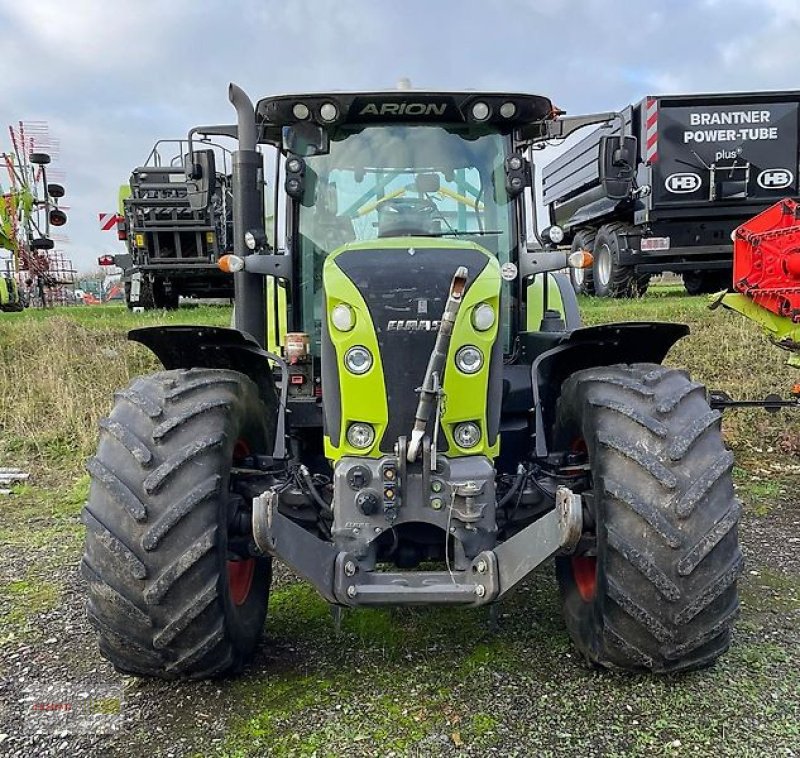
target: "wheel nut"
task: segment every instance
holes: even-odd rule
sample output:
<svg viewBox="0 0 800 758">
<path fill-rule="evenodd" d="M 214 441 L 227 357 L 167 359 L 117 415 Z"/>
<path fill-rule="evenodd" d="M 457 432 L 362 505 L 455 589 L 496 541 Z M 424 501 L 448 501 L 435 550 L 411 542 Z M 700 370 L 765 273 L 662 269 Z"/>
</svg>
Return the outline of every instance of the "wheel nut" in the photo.
<svg viewBox="0 0 800 758">
<path fill-rule="evenodd" d="M 477 585 L 475 589 L 475 594 L 479 597 L 484 597 L 486 592 L 485 586 L 483 585 Z"/>
<path fill-rule="evenodd" d="M 478 573 L 485 574 L 488 569 L 488 563 L 482 559 L 477 562 L 477 569 Z"/>
<path fill-rule="evenodd" d="M 347 561 L 344 566 L 344 572 L 347 577 L 351 577 L 355 575 L 357 569 L 355 563 L 352 561 Z"/>
<path fill-rule="evenodd" d="M 357 589 L 354 585 L 350 585 L 347 589 L 346 593 L 348 597 L 352 598 L 356 597 L 357 593 Z"/>
</svg>

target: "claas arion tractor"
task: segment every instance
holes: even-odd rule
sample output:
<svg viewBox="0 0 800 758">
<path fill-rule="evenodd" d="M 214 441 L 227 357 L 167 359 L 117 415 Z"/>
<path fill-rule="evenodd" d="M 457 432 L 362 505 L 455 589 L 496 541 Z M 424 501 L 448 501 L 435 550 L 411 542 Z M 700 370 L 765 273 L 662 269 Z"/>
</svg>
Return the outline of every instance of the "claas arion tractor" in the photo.
<svg viewBox="0 0 800 758">
<path fill-rule="evenodd" d="M 164 677 L 210 677 L 235 671 L 252 655 L 264 628 L 274 557 L 310 582 L 334 610 L 383 605 L 494 606 L 545 560 L 554 557 L 567 628 L 579 651 L 594 665 L 671 673 L 708 666 L 727 649 L 737 608 L 737 580 L 742 566 L 730 453 L 722 443 L 719 412 L 710 408 L 705 388 L 661 361 L 688 327 L 670 323 L 623 323 L 583 327 L 564 268 L 589 265 L 591 255 L 526 246 L 535 147 L 591 124 L 604 124 L 595 149 L 606 196 L 633 202 L 635 138 L 620 136 L 619 113 L 567 117 L 545 97 L 511 93 L 390 91 L 266 97 L 254 107 L 241 88 L 230 86 L 238 123 L 198 131 L 237 138 L 233 180 L 234 253 L 220 261 L 236 282 L 234 327 L 160 326 L 134 330 L 128 336 L 156 353 L 165 370 L 132 380 L 101 424 L 99 447 L 87 466 L 93 482 L 84 515 L 87 533 L 82 569 L 101 652 L 123 673 Z M 264 228 L 264 150 L 277 165 L 276 206 L 283 212 L 280 234 Z M 186 175 L 201 204 L 211 182 L 203 152 L 191 150 Z"/>
</svg>

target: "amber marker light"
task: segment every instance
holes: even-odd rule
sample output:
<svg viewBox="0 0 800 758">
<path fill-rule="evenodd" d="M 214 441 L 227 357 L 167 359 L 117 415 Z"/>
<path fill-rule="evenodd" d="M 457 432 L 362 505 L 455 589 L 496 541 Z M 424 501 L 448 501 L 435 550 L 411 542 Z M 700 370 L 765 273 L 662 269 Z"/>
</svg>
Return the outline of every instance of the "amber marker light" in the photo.
<svg viewBox="0 0 800 758">
<path fill-rule="evenodd" d="M 235 273 L 243 270 L 245 262 L 241 257 L 229 254 L 221 257 L 218 262 L 219 269 L 226 273 Z"/>
<path fill-rule="evenodd" d="M 593 255 L 589 252 L 585 250 L 579 250 L 570 254 L 567 259 L 568 265 L 573 268 L 578 269 L 584 269 L 590 267 L 593 263 Z"/>
</svg>

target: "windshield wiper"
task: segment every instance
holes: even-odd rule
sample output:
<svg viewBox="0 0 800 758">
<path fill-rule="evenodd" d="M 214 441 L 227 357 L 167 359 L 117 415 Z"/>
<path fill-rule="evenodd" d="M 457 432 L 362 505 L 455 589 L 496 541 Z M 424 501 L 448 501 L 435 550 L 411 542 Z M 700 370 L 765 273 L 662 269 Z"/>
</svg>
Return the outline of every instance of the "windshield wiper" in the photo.
<svg viewBox="0 0 800 758">
<path fill-rule="evenodd" d="M 434 237 L 451 236 L 466 236 L 477 235 L 486 236 L 503 234 L 503 232 L 498 230 L 487 230 L 483 231 L 479 230 L 473 230 L 461 231 L 453 229 L 448 229 L 437 232 L 416 233 L 412 236 Z"/>
</svg>

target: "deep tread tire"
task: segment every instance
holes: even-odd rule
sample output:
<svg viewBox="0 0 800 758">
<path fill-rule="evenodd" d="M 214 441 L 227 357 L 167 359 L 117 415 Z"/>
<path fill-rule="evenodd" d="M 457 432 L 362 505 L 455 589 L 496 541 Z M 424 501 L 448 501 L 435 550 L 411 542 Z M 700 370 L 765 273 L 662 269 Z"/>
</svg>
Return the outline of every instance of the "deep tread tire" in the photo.
<svg viewBox="0 0 800 758">
<path fill-rule="evenodd" d="M 570 280 L 574 289 L 577 294 L 594 295 L 594 286 L 593 269 L 591 266 L 585 269 L 576 270 L 572 268 L 569 269 Z M 587 228 L 579 231 L 574 236 L 571 248 L 571 252 L 575 252 L 581 250 L 587 250 L 593 253 L 596 235 L 596 229 Z"/>
<path fill-rule="evenodd" d="M 684 372 L 649 364 L 588 369 L 578 372 L 564 383 L 557 416 L 557 443 L 567 446 L 581 439 L 586 446 L 592 475 L 597 542 L 594 594 L 583 599 L 577 567 L 570 557 L 556 558 L 556 569 L 567 627 L 576 646 L 589 662 L 607 667 L 667 673 L 710 666 L 729 647 L 732 625 L 739 609 L 736 581 L 744 566 L 737 533 L 740 506 L 734 495 L 732 476 L 733 456 L 722 444 L 719 412 L 710 410 L 703 386 L 692 382 Z"/>
<path fill-rule="evenodd" d="M 250 589 L 240 606 L 233 603 L 228 577 L 229 476 L 236 443 L 244 439 L 252 451 L 267 451 L 266 411 L 254 383 L 239 372 L 211 369 L 165 371 L 134 380 L 128 388 L 118 393 L 111 415 L 100 422 L 100 440 L 96 455 L 86 463 L 91 479 L 89 499 L 82 515 L 86 528 L 85 552 L 80 569 L 87 583 L 87 614 L 98 635 L 100 652 L 123 673 L 169 678 L 200 678 L 223 675 L 237 670 L 252 654 L 263 631 L 271 574 L 270 559 L 257 559 Z"/>
<path fill-rule="evenodd" d="M 611 223 L 601 227 L 597 234 L 594 244 L 594 252 L 593 279 L 595 294 L 600 297 L 624 298 L 629 297 L 641 297 L 647 290 L 650 279 L 650 274 L 636 274 L 632 266 L 624 266 L 619 263 L 620 245 L 618 234 L 629 228 L 625 223 Z M 610 256 L 610 269 L 608 275 L 604 276 L 601 268 L 602 264 L 601 260 L 606 255 Z"/>
</svg>

